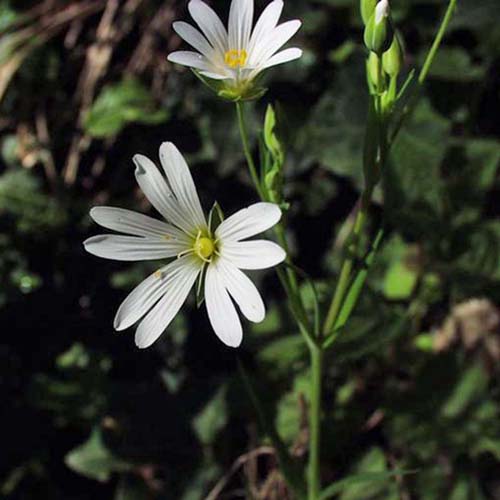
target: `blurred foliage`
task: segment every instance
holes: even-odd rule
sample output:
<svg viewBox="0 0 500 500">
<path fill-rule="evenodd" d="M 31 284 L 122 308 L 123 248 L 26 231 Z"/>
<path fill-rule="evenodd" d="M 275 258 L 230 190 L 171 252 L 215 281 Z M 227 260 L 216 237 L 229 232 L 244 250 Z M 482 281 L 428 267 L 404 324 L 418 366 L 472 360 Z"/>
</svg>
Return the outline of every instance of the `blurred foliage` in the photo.
<svg viewBox="0 0 500 500">
<path fill-rule="evenodd" d="M 170 29 L 172 20 L 187 16 L 182 2 L 89 0 L 24 2 L 0 0 L 0 258 L 0 395 L 3 401 L 0 470 L 0 497 L 8 499 L 164 499 L 235 498 L 287 498 L 273 451 L 261 437 L 255 413 L 238 374 L 236 356 L 248 367 L 265 409 L 299 464 L 307 455 L 307 353 L 287 310 L 275 275 L 255 276 L 267 297 L 268 315 L 262 325 L 245 324 L 245 345 L 235 355 L 216 340 L 203 312 L 195 312 L 194 300 L 150 351 L 137 352 L 130 333 L 112 332 L 112 315 L 127 292 L 152 269 L 147 263 L 131 266 L 98 260 L 83 252 L 81 242 L 96 231 L 87 214 L 93 204 L 108 204 L 146 211 L 150 209 L 135 189 L 131 157 L 139 151 L 155 158 L 160 141 L 173 140 L 188 157 L 207 209 L 216 195 L 226 214 L 256 200 L 243 166 L 233 106 L 215 99 L 188 70 L 169 65 L 165 55 L 180 43 Z M 333 496 L 346 500 L 404 499 L 437 500 L 495 499 L 500 497 L 500 376 L 500 226 L 499 217 L 500 3 L 496 0 L 462 0 L 430 74 L 429 83 L 415 113 L 396 143 L 372 211 L 371 234 L 384 227 L 384 236 L 356 311 L 327 359 L 324 425 L 323 474 Z M 345 221 L 355 203 L 362 179 L 361 160 L 367 99 L 361 24 L 355 0 L 286 1 L 285 16 L 305 21 L 297 42 L 306 49 L 302 60 L 271 70 L 265 81 L 270 89 L 251 115 L 255 142 L 263 131 L 269 187 L 284 180 L 295 262 L 312 276 L 325 309 L 335 282 Z M 446 2 L 441 0 L 393 0 L 394 16 L 407 48 L 406 72 L 423 61 Z M 273 178 L 273 168 L 285 158 L 286 179 Z M 279 105 L 263 130 L 267 104 Z M 227 10 L 227 2 L 213 1 L 218 12 Z M 276 148 L 276 132 L 287 151 Z"/>
</svg>

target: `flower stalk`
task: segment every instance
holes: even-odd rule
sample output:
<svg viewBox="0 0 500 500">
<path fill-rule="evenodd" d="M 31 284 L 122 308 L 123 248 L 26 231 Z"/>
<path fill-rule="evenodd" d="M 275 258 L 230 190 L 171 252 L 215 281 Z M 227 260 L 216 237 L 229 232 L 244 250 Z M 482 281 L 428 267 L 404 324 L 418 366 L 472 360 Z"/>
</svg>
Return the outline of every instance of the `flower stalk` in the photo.
<svg viewBox="0 0 500 500">
<path fill-rule="evenodd" d="M 360 280 L 359 263 L 363 258 L 365 239 L 364 234 L 373 193 L 382 176 L 390 149 L 404 122 L 414 108 L 457 4 L 457 0 L 450 0 L 446 13 L 419 75 L 417 90 L 410 98 L 399 120 L 393 125 L 395 104 L 409 87 L 406 83 L 398 94 L 398 79 L 404 63 L 404 42 L 393 29 L 389 0 L 359 0 L 364 26 L 364 42 L 370 53 L 366 67 L 370 97 L 363 156 L 365 186 L 359 202 L 351 232 L 345 244 L 343 261 L 335 290 L 321 329 L 318 298 L 316 297 L 314 322 L 309 319 L 300 291 L 298 277 L 291 260 L 284 222 L 278 222 L 274 227 L 276 238 L 286 254 L 286 268 L 277 267 L 278 276 L 287 296 L 291 311 L 309 350 L 310 360 L 309 427 L 310 434 L 309 457 L 306 474 L 307 488 L 303 488 L 303 478 L 298 479 L 288 467 L 291 460 L 286 448 L 277 446 L 285 478 L 302 500 L 306 493 L 308 500 L 318 500 L 321 496 L 321 434 L 323 361 L 326 350 L 332 346 L 350 315 L 365 280 Z M 239 130 L 244 154 L 252 182 L 263 204 L 275 203 L 282 208 L 286 208 L 283 198 L 283 175 L 284 151 L 274 133 L 275 117 L 273 110 L 267 115 L 264 136 L 268 154 L 273 157 L 273 163 L 263 160 L 261 169 L 253 159 L 243 102 L 261 97 L 266 89 L 257 85 L 257 77 L 270 67 L 299 58 L 303 52 L 297 48 L 279 50 L 297 31 L 302 23 L 297 20 L 277 25 L 284 4 L 279 0 L 272 1 L 253 27 L 253 1 L 232 0 L 227 31 L 215 13 L 200 0 L 191 0 L 187 6 L 200 31 L 184 22 L 174 23 L 174 30 L 197 51 L 180 51 L 170 54 L 169 61 L 193 68 L 200 79 L 222 98 L 235 102 Z M 213 242 L 204 234 L 196 238 L 194 249 L 197 256 L 208 261 L 217 251 L 217 241 Z M 252 398 L 257 408 L 260 420 L 270 437 L 280 440 L 274 428 L 267 422 L 254 392 Z M 380 231 L 371 248 L 373 257 L 382 237 Z M 245 373 L 244 380 L 251 394 L 253 389 Z"/>
</svg>

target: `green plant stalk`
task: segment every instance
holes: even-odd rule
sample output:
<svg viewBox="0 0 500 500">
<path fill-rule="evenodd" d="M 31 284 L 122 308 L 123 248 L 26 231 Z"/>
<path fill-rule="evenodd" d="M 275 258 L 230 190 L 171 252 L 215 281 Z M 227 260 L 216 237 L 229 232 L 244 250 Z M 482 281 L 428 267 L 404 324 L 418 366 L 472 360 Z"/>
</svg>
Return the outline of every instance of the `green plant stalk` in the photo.
<svg viewBox="0 0 500 500">
<path fill-rule="evenodd" d="M 372 188 L 367 188 L 361 196 L 359 207 L 351 234 L 347 240 L 348 246 L 347 250 L 348 254 L 342 265 L 338 283 L 327 314 L 323 329 L 323 338 L 331 334 L 341 309 L 344 299 L 349 287 L 355 260 L 355 256 L 358 252 L 359 238 L 362 233 L 367 217 L 368 208 L 371 198 Z"/>
<path fill-rule="evenodd" d="M 240 101 L 236 101 L 236 107 L 239 127 L 244 153 L 246 158 L 249 171 L 251 177 L 260 198 L 264 201 L 264 194 L 262 190 L 262 185 L 252 156 L 248 137 L 248 133 L 245 120 L 243 107 L 243 103 Z"/>
<path fill-rule="evenodd" d="M 310 348 L 311 370 L 310 412 L 309 424 L 310 438 L 309 453 L 308 476 L 308 500 L 318 500 L 320 495 L 321 487 L 320 465 L 321 463 L 320 457 L 321 443 L 321 403 L 322 381 L 323 350 L 322 346 L 315 346 Z"/>
<path fill-rule="evenodd" d="M 259 423 L 263 430 L 270 438 L 276 451 L 283 475 L 289 485 L 293 490 L 297 497 L 301 499 L 305 497 L 305 487 L 302 478 L 295 468 L 287 449 L 280 437 L 275 430 L 274 426 L 270 425 L 263 407 L 254 389 L 251 381 L 242 361 L 237 356 L 237 362 L 240 375 L 250 400 L 256 411 Z"/>
<path fill-rule="evenodd" d="M 323 349 L 319 338 L 311 334 L 311 329 L 300 294 L 297 278 L 289 254 L 289 249 L 283 225 L 281 223 L 276 226 L 275 231 L 278 241 L 287 253 L 287 262 L 289 266 L 286 271 L 278 267 L 277 274 L 288 297 L 290 306 L 299 328 L 309 349 L 311 360 L 310 420 L 310 429 L 311 433 L 307 479 L 309 500 L 318 500 L 321 486 L 320 479 L 320 448 L 321 386 Z M 242 102 L 236 102 L 239 127 L 242 142 L 250 174 L 260 197 L 264 202 L 266 200 L 249 145 L 248 133 L 245 121 Z"/>
<path fill-rule="evenodd" d="M 457 0 L 450 0 L 449 4 L 442 22 L 434 41 L 430 49 L 418 78 L 419 83 L 422 85 L 425 81 L 428 75 L 430 68 L 437 53 L 439 49 L 447 29 L 454 13 L 457 4 Z"/>
<path fill-rule="evenodd" d="M 290 265 L 284 273 L 278 269 L 278 275 L 290 300 L 291 307 L 301 332 L 304 336 L 309 346 L 317 343 L 311 334 L 311 328 L 300 296 L 300 292 L 297 277 L 291 261 L 289 248 L 283 224 L 281 222 L 276 225 L 274 230 L 278 241 L 287 254 L 286 262 Z M 251 151 L 248 132 L 246 125 L 243 103 L 237 100 L 236 105 L 239 129 L 245 156 L 250 174 L 258 194 L 262 201 L 267 201 L 262 186 L 255 163 L 252 156 Z"/>
<path fill-rule="evenodd" d="M 432 45 L 427 55 L 418 77 L 418 91 L 413 95 L 408 104 L 405 111 L 396 125 L 391 135 L 389 146 L 390 148 L 401 130 L 406 120 L 413 112 L 420 97 L 424 83 L 426 82 L 431 66 L 440 47 L 457 5 L 458 0 L 450 0 L 445 14 Z"/>
</svg>

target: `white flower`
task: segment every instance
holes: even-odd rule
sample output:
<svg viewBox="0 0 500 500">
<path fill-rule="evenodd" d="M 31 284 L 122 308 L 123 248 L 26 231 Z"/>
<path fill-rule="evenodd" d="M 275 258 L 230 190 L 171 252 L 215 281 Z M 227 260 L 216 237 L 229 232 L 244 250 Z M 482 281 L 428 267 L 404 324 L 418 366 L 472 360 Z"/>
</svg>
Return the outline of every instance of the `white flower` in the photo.
<svg viewBox="0 0 500 500">
<path fill-rule="evenodd" d="M 136 179 L 140 187 L 151 203 L 167 222 L 160 221 L 144 215 L 123 209 L 107 207 L 94 207 L 90 213 L 95 222 L 108 229 L 120 232 L 126 235 L 99 235 L 84 241 L 85 250 L 97 256 L 122 261 L 152 260 L 176 257 L 176 259 L 152 274 L 132 291 L 121 305 L 114 319 L 114 329 L 124 330 L 143 318 L 137 328 L 135 340 L 138 347 L 145 348 L 154 343 L 171 322 L 180 309 L 197 279 L 205 272 L 204 296 L 209 319 L 216 334 L 227 346 L 238 347 L 242 339 L 242 326 L 231 297 L 235 301 L 243 315 L 252 322 L 261 322 L 265 316 L 265 307 L 257 288 L 241 270 L 253 270 L 269 268 L 282 262 L 286 256 L 284 250 L 275 243 L 264 240 L 245 241 L 250 237 L 267 230 L 281 219 L 281 209 L 272 203 L 258 203 L 241 210 L 225 220 L 214 231 L 207 224 L 189 168 L 177 148 L 171 143 L 163 143 L 160 149 L 160 159 L 166 176 L 166 180 L 151 160 L 141 154 L 134 157 Z"/>
<path fill-rule="evenodd" d="M 229 15 L 228 31 L 224 26 L 218 16 L 207 4 L 200 0 L 191 0 L 188 6 L 189 12 L 201 31 L 182 21 L 172 24 L 177 34 L 199 52 L 179 51 L 171 53 L 168 57 L 170 61 L 196 69 L 205 77 L 218 80 L 227 80 L 230 85 L 237 88 L 247 84 L 266 68 L 287 62 L 301 57 L 302 51 L 297 48 L 291 48 L 278 52 L 283 45 L 297 32 L 301 25 L 299 19 L 277 25 L 283 8 L 283 0 L 274 0 L 264 10 L 252 31 L 254 8 L 254 0 L 232 0 Z"/>
<path fill-rule="evenodd" d="M 375 24 L 378 25 L 383 19 L 387 18 L 389 14 L 390 8 L 388 0 L 382 0 L 376 5 L 375 14 Z"/>
</svg>

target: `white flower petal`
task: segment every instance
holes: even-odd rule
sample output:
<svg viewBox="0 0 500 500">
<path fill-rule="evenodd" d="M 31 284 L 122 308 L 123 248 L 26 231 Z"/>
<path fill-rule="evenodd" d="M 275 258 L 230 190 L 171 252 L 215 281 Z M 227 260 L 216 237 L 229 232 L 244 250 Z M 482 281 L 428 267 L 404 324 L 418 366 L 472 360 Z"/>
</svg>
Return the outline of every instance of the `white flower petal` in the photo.
<svg viewBox="0 0 500 500">
<path fill-rule="evenodd" d="M 140 348 L 146 348 L 153 344 L 169 325 L 184 303 L 198 276 L 201 270 L 201 267 L 198 260 L 191 257 L 184 257 L 175 263 L 179 268 L 178 272 L 166 275 L 163 279 L 167 281 L 165 295 L 153 308 L 141 322 L 138 327 L 135 336 L 136 345 Z"/>
<path fill-rule="evenodd" d="M 208 78 L 209 78 L 216 80 L 223 80 L 232 78 L 232 74 L 223 73 L 221 69 L 221 73 L 217 73 L 206 71 L 200 71 L 200 74 Z"/>
<path fill-rule="evenodd" d="M 283 0 L 273 0 L 264 10 L 258 20 L 253 30 L 248 50 L 248 63 L 251 64 L 255 63 L 252 52 L 258 42 L 276 27 L 282 12 L 284 4 Z"/>
<path fill-rule="evenodd" d="M 248 49 L 253 20 L 254 0 L 232 0 L 230 8 L 228 27 L 229 46 L 230 50 L 235 50 L 239 51 Z"/>
<path fill-rule="evenodd" d="M 279 222 L 281 215 L 281 211 L 277 204 L 261 202 L 239 211 L 222 222 L 217 229 L 215 234 L 221 241 L 223 245 L 229 241 L 237 241 L 254 236 L 269 229 Z"/>
<path fill-rule="evenodd" d="M 221 255 L 225 260 L 231 261 L 234 265 L 240 269 L 249 270 L 256 270 L 265 269 L 276 266 L 286 259 L 286 253 L 278 244 L 265 240 L 251 240 L 253 241 L 233 242 L 228 242 L 223 244 L 220 249 Z"/>
<path fill-rule="evenodd" d="M 174 236 L 177 240 L 188 241 L 185 235 L 175 227 L 162 221 L 157 220 L 140 213 L 124 209 L 112 207 L 105 207 L 104 206 L 91 208 L 90 215 L 95 222 L 105 228 L 130 235 L 164 239 L 167 236 Z"/>
<path fill-rule="evenodd" d="M 222 277 L 224 285 L 231 296 L 239 307 L 243 315 L 250 321 L 255 323 L 259 323 L 264 320 L 266 311 L 261 295 L 251 280 L 230 261 L 226 259 L 220 258 L 214 265 L 218 268 L 219 272 Z"/>
<path fill-rule="evenodd" d="M 216 334 L 225 345 L 232 347 L 238 347 L 241 343 L 243 334 L 241 323 L 233 303 L 226 289 L 222 278 L 216 266 L 209 265 L 207 271 L 205 281 L 205 301 L 208 315 L 212 326 Z"/>
<path fill-rule="evenodd" d="M 177 256 L 181 252 L 186 249 L 185 243 L 174 240 L 156 240 L 140 237 L 116 235 L 98 235 L 85 240 L 84 245 L 87 252 L 99 257 L 113 260 L 124 261 L 132 261 L 155 260 Z"/>
<path fill-rule="evenodd" d="M 190 219 L 174 196 L 167 184 L 165 179 L 152 161 L 142 155 L 135 155 L 133 159 L 136 166 L 135 175 L 137 181 L 141 189 L 150 202 L 163 217 L 188 234 L 195 233 L 195 227 L 191 224 Z"/>
<path fill-rule="evenodd" d="M 183 21 L 173 22 L 173 28 L 180 37 L 206 57 L 209 60 L 214 60 L 215 52 L 213 48 L 202 34 L 195 28 L 189 24 Z"/>
<path fill-rule="evenodd" d="M 115 316 L 114 323 L 115 330 L 120 331 L 128 328 L 134 324 L 146 314 L 158 301 L 166 292 L 170 286 L 172 278 L 182 270 L 185 263 L 185 257 L 176 260 L 151 275 L 137 286 L 126 298 L 120 306 Z"/>
<path fill-rule="evenodd" d="M 207 226 L 206 221 L 199 199 L 194 182 L 187 164 L 184 158 L 174 144 L 170 142 L 164 142 L 160 148 L 160 159 L 171 188 L 176 198 L 183 210 L 190 218 L 190 225 L 201 228 Z"/>
<path fill-rule="evenodd" d="M 213 65 L 202 55 L 196 52 L 190 51 L 177 51 L 169 54 L 167 59 L 171 62 L 186 66 L 200 70 L 204 70 L 209 71 L 213 69 Z"/>
<path fill-rule="evenodd" d="M 283 45 L 287 43 L 294 34 L 298 31 L 302 24 L 300 20 L 291 20 L 280 25 L 260 40 L 256 45 L 253 56 L 256 65 L 263 64 L 280 49 Z"/>
<path fill-rule="evenodd" d="M 297 59 L 301 57 L 303 52 L 300 48 L 290 48 L 279 52 L 267 60 L 265 64 L 260 67 L 260 69 L 263 69 L 288 62 Z"/>
<path fill-rule="evenodd" d="M 228 38 L 227 32 L 219 17 L 217 15 L 206 3 L 200 0 L 191 0 L 188 5 L 188 9 L 192 17 L 208 40 L 211 45 L 222 55 L 228 50 L 227 42 Z"/>
</svg>

